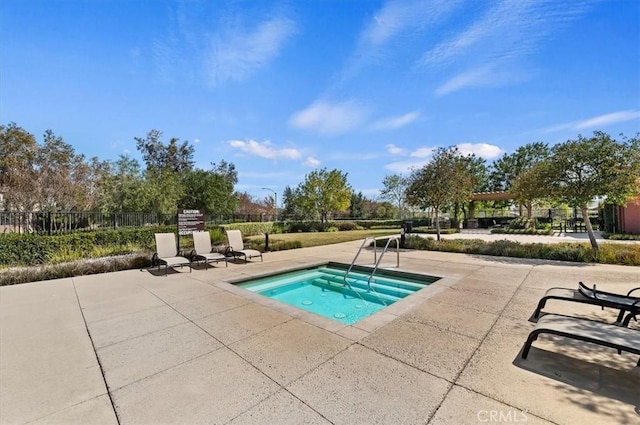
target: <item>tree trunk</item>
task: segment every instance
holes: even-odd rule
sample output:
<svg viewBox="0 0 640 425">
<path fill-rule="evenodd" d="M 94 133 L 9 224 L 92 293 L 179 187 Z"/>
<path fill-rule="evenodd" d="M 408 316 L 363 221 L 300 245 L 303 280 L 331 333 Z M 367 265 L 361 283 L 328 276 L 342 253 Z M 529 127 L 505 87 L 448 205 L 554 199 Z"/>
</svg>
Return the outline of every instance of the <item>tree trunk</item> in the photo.
<svg viewBox="0 0 640 425">
<path fill-rule="evenodd" d="M 440 241 L 441 239 L 440 231 L 439 218 L 439 208 L 435 208 L 435 217 L 436 227 L 437 241 Z"/>
<path fill-rule="evenodd" d="M 532 215 L 532 204 L 533 203 L 529 202 L 526 204 L 527 214 L 527 218 L 530 219 Z"/>
<path fill-rule="evenodd" d="M 582 215 L 591 244 L 592 248 L 597 251 L 598 250 L 598 246 L 593 230 L 588 214 L 587 206 L 586 204 L 580 206 L 581 211 Z"/>
</svg>

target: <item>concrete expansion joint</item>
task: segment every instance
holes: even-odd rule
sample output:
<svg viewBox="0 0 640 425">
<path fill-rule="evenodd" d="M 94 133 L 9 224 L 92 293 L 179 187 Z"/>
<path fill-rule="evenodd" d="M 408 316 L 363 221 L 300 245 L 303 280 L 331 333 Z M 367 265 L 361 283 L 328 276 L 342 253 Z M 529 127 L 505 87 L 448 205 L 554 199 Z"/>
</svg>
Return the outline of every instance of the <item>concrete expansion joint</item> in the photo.
<svg viewBox="0 0 640 425">
<path fill-rule="evenodd" d="M 112 394 L 107 383 L 105 375 L 103 366 L 98 355 L 96 347 L 88 327 L 85 315 L 79 297 L 75 283 L 75 279 L 71 279 L 79 310 L 82 317 L 83 323 L 88 336 L 91 343 L 92 349 L 101 374 L 104 385 L 105 385 L 106 393 L 109 398 L 110 403 L 117 421 L 118 425 L 121 423 L 120 418 L 116 409 Z"/>
</svg>

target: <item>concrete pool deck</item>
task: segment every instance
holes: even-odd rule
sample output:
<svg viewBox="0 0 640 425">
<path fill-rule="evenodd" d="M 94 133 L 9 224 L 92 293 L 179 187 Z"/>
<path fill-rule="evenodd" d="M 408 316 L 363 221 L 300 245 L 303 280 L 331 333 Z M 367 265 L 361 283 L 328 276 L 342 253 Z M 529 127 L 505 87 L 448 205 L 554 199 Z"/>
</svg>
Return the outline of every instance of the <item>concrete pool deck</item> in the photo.
<svg viewBox="0 0 640 425">
<path fill-rule="evenodd" d="M 161 424 L 471 424 L 475 423 L 584 424 L 638 423 L 640 419 L 640 373 L 635 355 L 580 342 L 543 336 L 534 344 L 527 360 L 520 360 L 520 352 L 533 323 L 528 321 L 545 289 L 554 286 L 576 287 L 578 280 L 621 293 L 640 285 L 640 270 L 634 267 L 580 264 L 407 250 L 401 253 L 400 270 L 441 276 L 442 280 L 350 327 L 285 305 L 230 285 L 229 281 L 327 261 L 350 262 L 362 241 L 347 243 L 264 254 L 264 263 L 235 264 L 158 274 L 148 270 L 134 270 L 4 287 L 0 288 L 0 424 Z M 610 320 L 616 313 L 591 306 L 549 301 L 546 311 Z M 374 256 L 363 252 L 357 264 L 370 265 Z M 383 265 L 395 266 L 395 256 L 388 256 Z"/>
</svg>

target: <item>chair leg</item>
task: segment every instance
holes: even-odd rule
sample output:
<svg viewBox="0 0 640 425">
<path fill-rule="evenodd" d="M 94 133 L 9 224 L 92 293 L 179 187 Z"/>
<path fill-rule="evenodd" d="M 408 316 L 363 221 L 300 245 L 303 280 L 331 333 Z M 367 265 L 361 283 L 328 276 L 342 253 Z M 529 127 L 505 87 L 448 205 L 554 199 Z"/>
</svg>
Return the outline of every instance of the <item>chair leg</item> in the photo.
<svg viewBox="0 0 640 425">
<path fill-rule="evenodd" d="M 530 350 L 532 343 L 537 340 L 538 334 L 538 332 L 532 332 L 527 339 L 527 340 L 523 349 L 522 356 L 520 356 L 524 359 L 526 359 Z"/>
<path fill-rule="evenodd" d="M 534 313 L 534 318 L 539 318 L 540 313 L 542 309 L 546 304 L 547 299 L 546 297 L 542 297 L 539 302 L 537 307 Z"/>
</svg>

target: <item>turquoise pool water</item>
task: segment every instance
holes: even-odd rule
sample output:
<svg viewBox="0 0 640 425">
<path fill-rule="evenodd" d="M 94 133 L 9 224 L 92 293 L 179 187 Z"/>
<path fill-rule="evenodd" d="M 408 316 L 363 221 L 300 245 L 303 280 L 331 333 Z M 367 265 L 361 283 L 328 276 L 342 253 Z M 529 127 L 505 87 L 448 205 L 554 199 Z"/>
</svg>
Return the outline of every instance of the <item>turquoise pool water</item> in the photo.
<svg viewBox="0 0 640 425">
<path fill-rule="evenodd" d="M 350 325 L 421 289 L 438 279 L 432 276 L 408 274 L 395 271 L 378 270 L 372 279 L 370 291 L 367 282 L 371 271 L 361 267 L 351 270 L 348 275 L 349 286 L 344 284 L 344 276 L 348 266 L 337 263 L 330 264 L 309 269 L 293 271 L 237 283 L 240 286 L 248 290 L 322 316 Z"/>
</svg>

